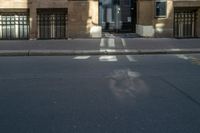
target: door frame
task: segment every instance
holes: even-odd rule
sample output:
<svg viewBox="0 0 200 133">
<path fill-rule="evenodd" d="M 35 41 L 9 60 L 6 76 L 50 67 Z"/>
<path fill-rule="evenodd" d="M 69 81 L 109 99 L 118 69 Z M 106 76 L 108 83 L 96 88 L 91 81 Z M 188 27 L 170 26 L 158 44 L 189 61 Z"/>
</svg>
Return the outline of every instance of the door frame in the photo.
<svg viewBox="0 0 200 133">
<path fill-rule="evenodd" d="M 99 19 L 99 25 L 102 26 L 102 31 L 104 32 L 123 33 L 135 33 L 136 31 L 137 14 L 137 0 L 131 0 L 131 4 L 130 8 L 131 12 L 130 10 L 131 14 L 130 13 L 131 17 L 131 28 L 128 30 L 130 31 L 128 31 L 121 29 L 115 28 L 119 26 L 120 26 L 120 19 L 113 21 L 115 22 L 114 26 L 115 25 L 114 27 L 116 27 L 112 30 L 107 29 L 109 30 L 107 30 L 103 29 L 102 22 L 100 21 L 104 18 L 100 18 L 102 17 L 102 13 L 100 9 L 102 4 L 100 1 L 101 0 L 99 0 L 99 4 L 97 5 L 99 5 L 98 9 L 99 15 L 98 13 Z M 120 6 L 120 0 L 117 0 L 117 4 L 118 2 Z M 119 16 L 115 19 L 120 18 L 120 14 Z M 123 21 L 122 24 L 123 26 Z"/>
</svg>

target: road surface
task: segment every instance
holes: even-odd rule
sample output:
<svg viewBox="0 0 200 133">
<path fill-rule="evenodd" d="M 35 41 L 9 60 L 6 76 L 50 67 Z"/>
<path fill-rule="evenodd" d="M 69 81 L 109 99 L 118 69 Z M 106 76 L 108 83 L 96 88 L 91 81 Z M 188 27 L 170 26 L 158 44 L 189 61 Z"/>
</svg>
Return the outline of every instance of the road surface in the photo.
<svg viewBox="0 0 200 133">
<path fill-rule="evenodd" d="M 143 55 L 137 56 L 130 55 L 124 56 L 77 56 L 55 57 L 0 57 L 0 132 L 3 133 L 200 133 L 200 127 L 200 55 L 155 55 L 147 56 Z"/>
</svg>

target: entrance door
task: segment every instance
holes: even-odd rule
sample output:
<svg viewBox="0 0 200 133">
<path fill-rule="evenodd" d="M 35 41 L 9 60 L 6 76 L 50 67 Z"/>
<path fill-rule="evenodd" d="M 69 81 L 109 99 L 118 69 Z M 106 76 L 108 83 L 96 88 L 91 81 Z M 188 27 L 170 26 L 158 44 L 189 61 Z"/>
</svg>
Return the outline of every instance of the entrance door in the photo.
<svg viewBox="0 0 200 133">
<path fill-rule="evenodd" d="M 103 31 L 110 32 L 135 32 L 136 14 L 136 5 L 134 0 L 100 0 L 99 6 L 100 10 L 100 23 L 103 29 Z"/>
</svg>

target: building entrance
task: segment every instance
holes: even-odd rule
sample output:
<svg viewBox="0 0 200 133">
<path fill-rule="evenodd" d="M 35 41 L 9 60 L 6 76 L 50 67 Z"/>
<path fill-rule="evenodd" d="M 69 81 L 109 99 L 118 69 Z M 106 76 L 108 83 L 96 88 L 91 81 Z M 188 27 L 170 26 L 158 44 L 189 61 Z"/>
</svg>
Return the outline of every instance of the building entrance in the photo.
<svg viewBox="0 0 200 133">
<path fill-rule="evenodd" d="M 135 32 L 136 20 L 136 4 L 135 0 L 100 0 L 99 4 L 99 8 L 100 16 L 99 15 L 100 25 L 101 25 L 104 32 Z"/>
</svg>

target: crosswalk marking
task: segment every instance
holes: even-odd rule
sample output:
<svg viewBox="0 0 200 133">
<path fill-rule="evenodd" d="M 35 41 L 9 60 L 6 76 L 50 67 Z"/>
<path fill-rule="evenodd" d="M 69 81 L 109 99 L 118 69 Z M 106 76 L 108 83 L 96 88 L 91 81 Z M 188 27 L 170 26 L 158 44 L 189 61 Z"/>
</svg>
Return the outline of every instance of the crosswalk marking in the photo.
<svg viewBox="0 0 200 133">
<path fill-rule="evenodd" d="M 73 58 L 77 60 L 82 60 L 89 59 L 91 57 L 89 56 L 77 56 Z"/>
<path fill-rule="evenodd" d="M 124 39 L 122 38 L 121 37 L 122 44 L 125 49 L 126 47 L 126 43 Z"/>
<path fill-rule="evenodd" d="M 115 48 L 115 40 L 111 38 L 109 38 L 108 41 L 108 47 L 111 48 Z"/>
<path fill-rule="evenodd" d="M 136 59 L 131 55 L 126 55 L 127 59 L 131 62 L 136 62 Z"/>
<path fill-rule="evenodd" d="M 131 55 L 126 55 L 126 58 L 131 62 L 136 62 L 136 59 Z M 125 48 L 127 48 L 126 42 L 122 37 L 121 42 L 122 40 L 122 44 L 125 50 L 125 52 L 127 52 L 129 51 Z"/>
<path fill-rule="evenodd" d="M 114 43 L 116 43 L 114 38 L 110 38 L 106 39 L 107 38 L 102 38 L 100 42 L 100 51 L 102 52 L 106 51 L 111 52 L 115 52 L 116 44 Z M 117 56 L 100 56 L 99 59 L 101 61 L 118 61 Z M 128 51 L 125 39 L 121 38 L 121 41 L 125 52 L 129 52 Z M 127 58 L 129 62 L 136 62 L 136 59 L 131 55 L 126 55 L 126 59 Z"/>
<path fill-rule="evenodd" d="M 103 48 L 107 47 L 107 49 L 111 48 L 115 48 L 116 47 L 115 43 L 115 39 L 111 38 L 110 37 L 107 41 L 105 38 L 102 38 L 100 42 L 100 49 Z"/>
<path fill-rule="evenodd" d="M 99 59 L 99 61 L 106 62 L 117 62 L 118 60 L 116 56 L 100 56 Z"/>
<path fill-rule="evenodd" d="M 105 40 L 106 39 L 102 38 L 100 44 L 100 48 L 105 47 Z"/>
</svg>

